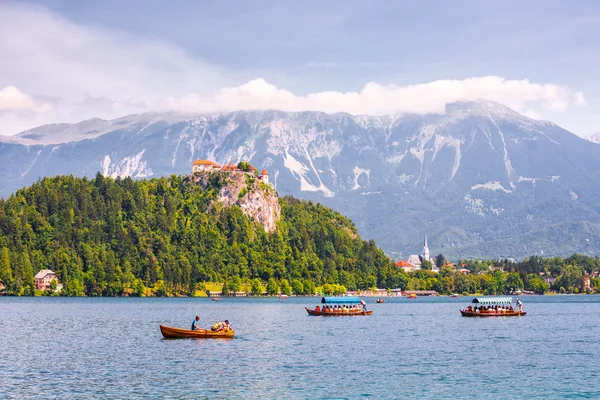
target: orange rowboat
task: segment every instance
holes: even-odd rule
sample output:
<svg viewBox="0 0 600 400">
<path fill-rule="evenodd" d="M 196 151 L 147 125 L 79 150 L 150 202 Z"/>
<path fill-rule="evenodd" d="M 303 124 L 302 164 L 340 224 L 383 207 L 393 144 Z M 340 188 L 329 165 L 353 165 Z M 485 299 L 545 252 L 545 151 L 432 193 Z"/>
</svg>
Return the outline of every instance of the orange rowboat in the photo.
<svg viewBox="0 0 600 400">
<path fill-rule="evenodd" d="M 181 338 L 234 338 L 234 331 L 230 329 L 231 330 L 225 331 L 220 331 L 216 332 L 211 330 L 198 330 L 194 331 L 186 329 L 176 328 L 171 327 L 163 325 L 160 325 L 160 329 L 162 334 L 164 338 L 168 339 Z"/>
</svg>

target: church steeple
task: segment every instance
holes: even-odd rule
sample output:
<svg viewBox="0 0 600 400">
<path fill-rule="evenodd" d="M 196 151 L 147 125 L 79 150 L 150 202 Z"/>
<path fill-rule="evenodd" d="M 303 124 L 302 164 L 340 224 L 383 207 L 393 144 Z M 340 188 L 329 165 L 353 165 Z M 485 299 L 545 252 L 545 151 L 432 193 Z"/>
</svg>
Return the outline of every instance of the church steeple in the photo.
<svg viewBox="0 0 600 400">
<path fill-rule="evenodd" d="M 424 242 L 423 254 L 422 255 L 424 260 L 430 260 L 430 255 L 427 240 L 427 235 L 425 235 Z"/>
</svg>

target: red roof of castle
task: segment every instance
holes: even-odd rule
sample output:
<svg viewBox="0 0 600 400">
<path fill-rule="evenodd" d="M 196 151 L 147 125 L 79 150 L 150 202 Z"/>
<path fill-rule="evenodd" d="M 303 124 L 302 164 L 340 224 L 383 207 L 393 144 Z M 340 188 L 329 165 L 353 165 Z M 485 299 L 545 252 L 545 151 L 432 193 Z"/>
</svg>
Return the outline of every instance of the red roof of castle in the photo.
<svg viewBox="0 0 600 400">
<path fill-rule="evenodd" d="M 268 175 L 268 173 L 266 169 L 263 169 L 262 173 L 261 171 L 261 175 Z"/>
<path fill-rule="evenodd" d="M 238 168 L 231 162 L 227 165 L 222 167 L 221 170 L 228 171 L 236 171 Z"/>
<path fill-rule="evenodd" d="M 203 160 L 197 159 L 199 160 L 194 161 L 192 165 L 207 165 L 219 167 L 219 166 L 221 166 L 213 161 L 207 160 Z"/>
<path fill-rule="evenodd" d="M 397 268 L 398 267 L 412 267 L 412 266 L 409 262 L 405 260 L 402 260 L 396 263 Z"/>
</svg>

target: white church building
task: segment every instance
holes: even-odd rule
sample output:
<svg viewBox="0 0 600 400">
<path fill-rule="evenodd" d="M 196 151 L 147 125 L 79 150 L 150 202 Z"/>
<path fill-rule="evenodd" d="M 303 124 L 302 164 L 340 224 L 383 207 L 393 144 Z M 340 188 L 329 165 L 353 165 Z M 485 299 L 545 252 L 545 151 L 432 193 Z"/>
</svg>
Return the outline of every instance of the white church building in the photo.
<svg viewBox="0 0 600 400">
<path fill-rule="evenodd" d="M 433 271 L 438 271 L 435 265 L 435 261 L 431 258 L 430 253 L 428 246 L 427 235 L 425 235 L 423 249 L 420 255 L 413 254 L 408 257 L 407 262 L 415 269 L 421 269 L 422 264 L 424 260 L 428 260 L 432 265 Z"/>
</svg>

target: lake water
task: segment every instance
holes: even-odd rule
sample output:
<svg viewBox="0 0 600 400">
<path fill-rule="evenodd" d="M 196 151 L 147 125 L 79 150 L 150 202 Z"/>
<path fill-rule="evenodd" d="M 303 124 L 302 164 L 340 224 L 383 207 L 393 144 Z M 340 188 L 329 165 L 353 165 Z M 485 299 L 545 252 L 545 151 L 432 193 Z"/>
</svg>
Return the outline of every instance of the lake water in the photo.
<svg viewBox="0 0 600 400">
<path fill-rule="evenodd" d="M 314 306 L 318 298 L 262 299 L 225 299 L 217 303 L 206 299 L 113 298 L 109 299 L 68 298 L 0 298 L 0 398 L 75 398 L 344 399 L 366 398 L 383 399 L 406 398 L 445 399 L 525 399 L 600 398 L 600 296 L 528 296 L 523 298 L 528 315 L 524 317 L 479 319 L 461 317 L 458 309 L 471 299 L 425 298 L 414 300 L 392 299 L 383 304 L 367 301 L 374 314 L 366 317 L 308 317 L 303 306 Z M 234 340 L 163 340 L 158 327 L 160 323 L 188 328 L 196 314 L 201 314 L 201 324 L 208 327 L 213 321 L 229 319 L 236 332 Z"/>
</svg>

